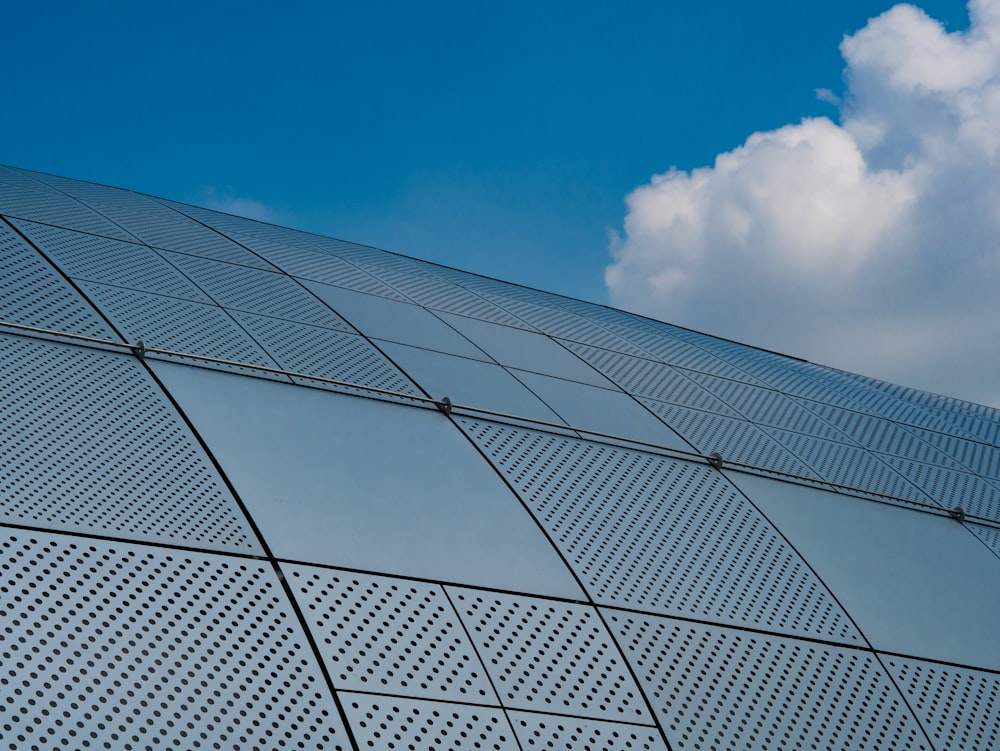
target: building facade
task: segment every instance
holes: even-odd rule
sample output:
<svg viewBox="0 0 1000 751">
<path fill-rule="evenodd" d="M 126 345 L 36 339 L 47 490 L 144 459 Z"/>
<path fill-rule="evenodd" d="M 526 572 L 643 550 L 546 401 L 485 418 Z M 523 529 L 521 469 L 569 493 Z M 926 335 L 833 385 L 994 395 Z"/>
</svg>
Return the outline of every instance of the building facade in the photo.
<svg viewBox="0 0 1000 751">
<path fill-rule="evenodd" d="M 1000 749 L 1000 411 L 900 387 L 613 310 L 366 247 L 108 187 L 0 166 L 0 362 L 3 407 L 0 524 L 0 748 L 141 749 L 730 749 Z"/>
</svg>

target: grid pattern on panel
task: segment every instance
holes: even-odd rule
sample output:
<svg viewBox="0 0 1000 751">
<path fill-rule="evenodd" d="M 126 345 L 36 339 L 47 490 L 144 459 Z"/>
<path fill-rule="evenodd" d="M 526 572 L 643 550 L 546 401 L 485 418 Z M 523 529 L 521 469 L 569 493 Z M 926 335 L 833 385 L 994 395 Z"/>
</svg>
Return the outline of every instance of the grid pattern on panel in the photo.
<svg viewBox="0 0 1000 751">
<path fill-rule="evenodd" d="M 950 457 L 955 462 L 993 480 L 1000 480 L 1000 449 L 990 445 L 957 437 L 929 431 L 911 428 L 910 430 L 923 441 L 933 446 Z"/>
<path fill-rule="evenodd" d="M 923 501 L 928 500 L 915 486 L 876 455 L 865 449 L 833 441 L 827 441 L 811 436 L 769 428 L 762 428 L 811 466 L 822 479 L 833 483 L 901 498 Z"/>
<path fill-rule="evenodd" d="M 353 690 L 481 704 L 497 705 L 498 701 L 472 645 L 450 603 L 439 585 L 323 569 L 301 565 L 285 564 L 291 585 L 338 690 Z"/>
<path fill-rule="evenodd" d="M 808 567 L 759 512 L 716 471 L 708 467 L 636 451 L 463 418 L 459 420 L 527 502 L 598 602 L 624 605 L 657 612 L 760 627 L 858 644 L 862 640 L 844 612 Z"/>
<path fill-rule="evenodd" d="M 789 451 L 761 429 L 749 422 L 652 400 L 642 399 L 640 401 L 677 433 L 705 455 L 717 452 L 727 461 L 745 464 L 765 470 L 788 473 L 808 477 L 817 477 L 816 473 Z"/>
<path fill-rule="evenodd" d="M 284 368 L 295 372 L 415 395 L 421 395 L 419 391 L 402 372 L 367 340 L 360 335 L 296 323 L 284 320 L 234 312 L 234 316 L 246 329 Z"/>
<path fill-rule="evenodd" d="M 0 393 L 5 394 L 3 444 L 0 479 L 4 502 L 0 512 L 4 518 L 41 526 L 66 526 L 94 532 L 231 550 L 258 550 L 240 509 L 199 446 L 147 373 L 132 357 L 16 337 L 0 336 Z"/>
<path fill-rule="evenodd" d="M 657 728 L 621 723 L 612 723 L 527 712 L 509 711 L 508 715 L 522 749 L 557 749 L 567 751 L 667 751 Z"/>
<path fill-rule="evenodd" d="M 515 738 L 504 713 L 499 709 L 448 703 L 345 693 L 340 693 L 354 735 L 361 749 L 428 751 L 462 751 L 468 749 L 499 751 L 519 751 Z"/>
<path fill-rule="evenodd" d="M 412 300 L 425 307 L 519 328 L 531 328 L 508 312 L 470 291 L 447 280 L 426 273 L 409 271 L 405 272 L 383 268 L 364 263 L 358 263 L 361 267 L 391 285 Z"/>
<path fill-rule="evenodd" d="M 283 245 L 261 238 L 250 238 L 234 233 L 233 237 L 243 244 L 260 254 L 288 274 L 300 278 L 316 281 L 393 299 L 405 300 L 404 297 L 387 285 L 348 262 L 332 254 L 314 249 L 308 249 Z"/>
<path fill-rule="evenodd" d="M 90 204 L 150 246 L 219 260 L 262 268 L 273 269 L 270 265 L 252 253 L 215 231 L 194 221 L 189 217 L 144 196 L 119 191 L 117 195 L 102 195 L 91 200 Z"/>
<path fill-rule="evenodd" d="M 153 250 L 144 246 L 27 222 L 18 222 L 17 225 L 35 245 L 70 277 L 203 302 L 212 302 L 201 291 Z"/>
<path fill-rule="evenodd" d="M 938 466 L 890 456 L 881 456 L 882 460 L 895 469 L 922 490 L 937 504 L 945 508 L 960 506 L 967 512 L 1000 521 L 1000 491 L 994 486 L 969 473 L 952 470 Z"/>
<path fill-rule="evenodd" d="M 644 701 L 614 643 L 593 607 L 506 594 L 479 592 L 449 587 L 449 593 L 486 666 L 504 706 L 595 718 L 640 722 L 650 720 Z"/>
<path fill-rule="evenodd" d="M 142 340 L 147 346 L 193 355 L 200 355 L 272 368 L 278 367 L 251 338 L 220 307 L 83 281 L 80 286 L 90 298 L 115 325 L 128 342 Z M 223 367 L 214 363 L 211 367 Z"/>
<path fill-rule="evenodd" d="M 132 237 L 106 219 L 90 209 L 69 197 L 50 190 L 35 190 L 0 182 L 0 214 L 36 222 L 67 227 L 81 231 L 129 241 Z"/>
<path fill-rule="evenodd" d="M 0 220 L 0 319 L 15 323 L 102 338 L 115 338 L 107 325 L 59 273 Z"/>
<path fill-rule="evenodd" d="M 353 330 L 345 321 L 288 275 L 169 252 L 166 257 L 224 307 L 347 331 Z"/>
<path fill-rule="evenodd" d="M 565 346 L 628 393 L 680 404 L 693 408 L 739 418 L 737 412 L 675 368 L 654 361 L 625 355 L 594 347 L 567 342 Z"/>
<path fill-rule="evenodd" d="M 609 624 L 644 685 L 673 750 L 707 749 L 731 751 L 791 749 L 871 749 L 930 750 L 921 729 L 875 656 L 869 652 L 659 618 L 608 611 Z"/>
<path fill-rule="evenodd" d="M 969 669 L 935 664 L 913 659 L 885 656 L 883 660 L 887 668 L 909 699 L 914 712 L 939 751 L 994 751 L 1000 747 L 1000 675 Z"/>
<path fill-rule="evenodd" d="M 267 564 L 116 543 L 88 541 L 61 536 L 7 531 L 0 535 L 0 582 L 5 595 L 0 604 L 0 678 L 4 699 L 0 704 L 0 747 L 13 750 L 53 746 L 80 749 L 149 749 L 160 745 L 188 749 L 349 749 L 335 704 L 276 580 Z"/>
</svg>

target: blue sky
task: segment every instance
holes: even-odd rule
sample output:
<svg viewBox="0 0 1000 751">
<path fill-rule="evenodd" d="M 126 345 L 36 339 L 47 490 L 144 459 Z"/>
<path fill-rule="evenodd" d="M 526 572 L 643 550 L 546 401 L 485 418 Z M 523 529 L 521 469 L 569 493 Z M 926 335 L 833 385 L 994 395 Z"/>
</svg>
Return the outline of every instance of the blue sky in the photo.
<svg viewBox="0 0 1000 751">
<path fill-rule="evenodd" d="M 708 331 L 810 357 L 818 361 L 982 401 L 1000 398 L 986 378 L 948 381 L 942 364 L 926 378 L 854 355 L 838 333 L 757 342 L 756 336 L 782 328 L 762 314 L 757 329 L 728 323 L 749 317 L 737 307 L 716 299 L 712 316 L 705 314 L 706 286 L 701 304 L 675 311 L 638 284 L 605 282 L 605 269 L 617 258 L 651 251 L 638 240 L 639 211 L 625 199 L 673 167 L 684 175 L 712 165 L 752 137 L 818 117 L 841 125 L 852 114 L 842 97 L 863 99 L 864 91 L 848 92 L 841 42 L 894 4 L 871 0 L 835 3 L 765 0 L 753 3 L 429 3 L 175 3 L 165 6 L 134 3 L 14 5 L 6 9 L 0 85 L 0 162 L 113 185 L 171 198 L 262 215 L 275 221 L 598 302 L 610 302 Z M 971 24 L 964 2 L 933 0 L 919 5 L 948 32 L 964 34 Z M 820 338 L 837 345 L 808 351 L 803 342 Z M 788 299 L 785 316 L 794 316 L 802 300 Z"/>
</svg>

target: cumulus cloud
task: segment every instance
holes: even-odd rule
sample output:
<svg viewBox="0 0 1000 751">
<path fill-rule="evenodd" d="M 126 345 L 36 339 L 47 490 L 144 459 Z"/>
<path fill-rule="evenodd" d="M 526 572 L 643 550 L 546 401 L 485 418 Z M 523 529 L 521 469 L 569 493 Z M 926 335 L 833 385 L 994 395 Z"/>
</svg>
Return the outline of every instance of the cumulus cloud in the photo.
<svg viewBox="0 0 1000 751">
<path fill-rule="evenodd" d="M 660 174 L 628 195 L 624 234 L 612 239 L 613 262 L 604 275 L 613 304 L 674 323 L 911 386 L 1000 406 L 1000 99 L 1000 0 L 971 0 L 969 30 L 950 34 L 916 6 L 897 5 L 842 42 L 847 90 L 839 103 L 839 122 L 817 117 L 751 136 L 738 149 L 719 155 L 711 167 Z"/>
</svg>

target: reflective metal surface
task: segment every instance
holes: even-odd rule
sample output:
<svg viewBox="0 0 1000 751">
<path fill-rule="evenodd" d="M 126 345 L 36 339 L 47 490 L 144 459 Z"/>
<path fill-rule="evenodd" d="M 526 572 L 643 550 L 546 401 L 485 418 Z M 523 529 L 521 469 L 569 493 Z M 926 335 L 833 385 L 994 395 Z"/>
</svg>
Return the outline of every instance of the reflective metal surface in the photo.
<svg viewBox="0 0 1000 751">
<path fill-rule="evenodd" d="M 1000 642 L 997 638 L 997 624 L 1000 620 L 1000 598 L 993 596 L 1000 573 L 1000 561 L 960 524 L 946 516 L 937 516 L 753 476 L 729 473 L 734 484 L 747 494 L 799 551 L 836 596 L 876 649 L 1000 670 Z"/>
<path fill-rule="evenodd" d="M 886 383 L 618 311 L 340 240 L 80 181 L 0 166 L 0 747 L 277 749 L 727 749 L 995 749 L 1000 741 L 1000 523 L 1000 470 L 1000 410 Z M 476 408 L 524 417 L 488 417 Z M 635 440 L 668 447 L 641 451 Z"/>
<path fill-rule="evenodd" d="M 0 603 L 0 685 L 0 747 L 15 750 L 46 747 L 144 749 L 165 745 L 194 749 L 236 748 L 266 751 L 281 747 L 312 749 L 351 748 L 336 707 L 271 567 L 260 562 L 35 532 L 0 530 L 0 578 L 5 594 Z"/>
<path fill-rule="evenodd" d="M 0 518 L 21 524 L 230 551 L 255 552 L 260 551 L 244 516 L 204 452 L 155 383 L 133 357 L 0 334 L 0 391 L 4 396 L 2 476 L 4 492 Z"/>
<path fill-rule="evenodd" d="M 756 634 L 664 618 L 607 610 L 607 619 L 644 686 L 673 749 L 759 749 L 763 751 L 791 748 L 890 749 L 931 751 L 932 747 L 884 669 L 872 653 L 766 634 Z"/>
<path fill-rule="evenodd" d="M 276 555 L 293 560 L 340 566 L 577 598 L 581 593 L 555 551 L 515 497 L 485 461 L 440 412 L 313 390 L 155 361 L 151 364 L 211 448 Z"/>
</svg>

